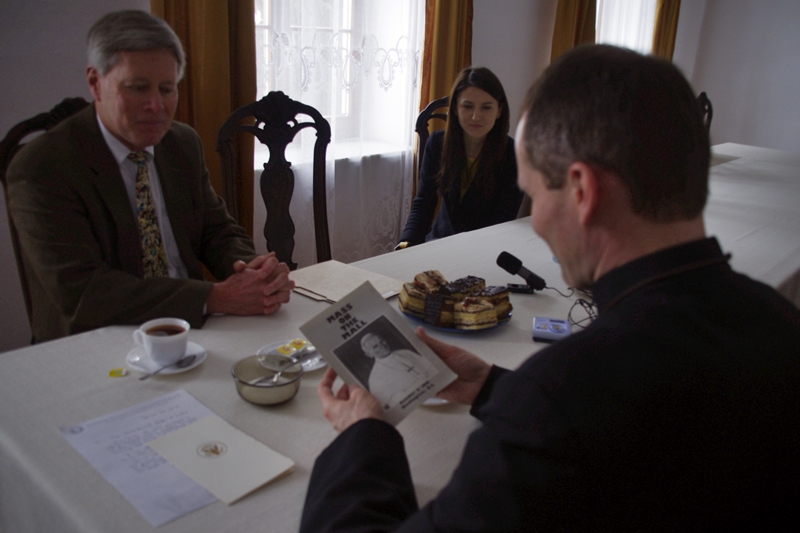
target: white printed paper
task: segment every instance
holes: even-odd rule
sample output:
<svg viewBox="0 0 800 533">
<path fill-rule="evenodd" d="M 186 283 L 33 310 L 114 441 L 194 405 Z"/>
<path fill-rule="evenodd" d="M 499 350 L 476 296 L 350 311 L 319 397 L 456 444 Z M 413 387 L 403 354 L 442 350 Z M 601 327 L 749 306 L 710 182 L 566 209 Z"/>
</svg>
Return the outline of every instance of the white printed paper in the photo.
<svg viewBox="0 0 800 533">
<path fill-rule="evenodd" d="M 206 488 L 222 501 L 229 505 L 273 480 L 291 472 L 294 462 L 229 424 L 217 416 L 210 416 L 150 442 L 150 446 L 195 481 Z"/>
<path fill-rule="evenodd" d="M 296 284 L 295 292 L 315 300 L 335 303 L 362 284 L 366 280 L 370 281 L 383 298 L 389 299 L 400 294 L 403 283 L 398 280 L 334 260 L 330 260 L 296 270 L 288 275 Z"/>
<path fill-rule="evenodd" d="M 177 468 L 148 446 L 148 442 L 214 414 L 210 410 L 184 391 L 180 390 L 108 415 L 96 418 L 75 426 L 61 427 L 60 431 L 71 445 L 115 487 L 144 517 L 152 526 L 157 527 L 216 501 L 214 495 L 185 475 Z"/>
</svg>

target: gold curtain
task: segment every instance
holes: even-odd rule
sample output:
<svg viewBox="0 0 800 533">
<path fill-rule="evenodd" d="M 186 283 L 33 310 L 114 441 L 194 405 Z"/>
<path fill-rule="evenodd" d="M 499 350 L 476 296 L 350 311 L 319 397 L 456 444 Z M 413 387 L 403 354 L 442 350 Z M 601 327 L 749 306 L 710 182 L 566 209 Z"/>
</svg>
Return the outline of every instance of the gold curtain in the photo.
<svg viewBox="0 0 800 533">
<path fill-rule="evenodd" d="M 203 143 L 205 163 L 209 170 L 212 187 L 221 192 L 220 159 L 215 149 L 218 130 L 233 111 L 254 101 L 256 97 L 255 29 L 253 0 L 151 0 L 151 13 L 169 23 L 184 45 L 187 61 L 184 78 L 179 85 L 180 97 L 175 119 L 192 126 L 199 134 Z M 253 236 L 253 136 L 241 135 L 235 148 L 243 174 L 237 177 L 239 223 Z"/>
<path fill-rule="evenodd" d="M 472 0 L 426 0 L 425 28 L 419 109 L 422 110 L 431 101 L 449 94 L 456 77 L 461 70 L 471 65 L 473 4 Z"/>
<path fill-rule="evenodd" d="M 565 52 L 574 47 L 582 44 L 595 42 L 596 8 L 596 0 L 560 0 L 558 1 L 551 53 L 551 62 Z"/>
<path fill-rule="evenodd" d="M 473 4 L 472 0 L 426 0 L 425 27 L 421 77 L 419 110 L 424 109 L 430 101 L 448 95 L 459 72 L 471 64 Z M 429 131 L 444 129 L 444 122 L 435 119 L 429 122 Z M 414 179 L 412 185 L 412 198 L 416 195 L 418 163 L 414 163 Z"/>
<path fill-rule="evenodd" d="M 655 21 L 652 46 L 652 54 L 671 61 L 673 56 L 680 9 L 680 0 L 657 0 Z"/>
</svg>

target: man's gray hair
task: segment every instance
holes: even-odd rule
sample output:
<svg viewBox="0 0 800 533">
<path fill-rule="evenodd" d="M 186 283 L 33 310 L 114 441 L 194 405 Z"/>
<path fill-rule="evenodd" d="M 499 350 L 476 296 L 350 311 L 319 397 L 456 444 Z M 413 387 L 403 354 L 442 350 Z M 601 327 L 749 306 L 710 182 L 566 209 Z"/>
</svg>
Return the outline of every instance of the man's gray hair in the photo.
<svg viewBox="0 0 800 533">
<path fill-rule="evenodd" d="M 170 51 L 176 58 L 178 69 L 178 81 L 183 77 L 185 62 L 185 55 L 179 38 L 165 21 L 143 11 L 137 10 L 123 10 L 109 13 L 98 20 L 90 29 L 87 38 L 87 49 L 88 63 L 102 75 L 106 75 L 117 63 L 119 53 L 123 52 L 165 49 Z"/>
</svg>

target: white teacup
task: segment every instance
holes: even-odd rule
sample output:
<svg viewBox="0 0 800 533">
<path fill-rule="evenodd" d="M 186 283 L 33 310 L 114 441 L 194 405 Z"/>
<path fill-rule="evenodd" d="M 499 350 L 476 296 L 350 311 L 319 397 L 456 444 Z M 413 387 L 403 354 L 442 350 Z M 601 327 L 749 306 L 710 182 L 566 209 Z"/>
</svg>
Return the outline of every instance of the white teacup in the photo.
<svg viewBox="0 0 800 533">
<path fill-rule="evenodd" d="M 134 342 L 143 349 L 147 356 L 159 367 L 170 365 L 176 363 L 185 355 L 190 327 L 189 323 L 183 319 L 173 318 L 161 318 L 148 321 L 141 325 L 133 334 Z"/>
</svg>

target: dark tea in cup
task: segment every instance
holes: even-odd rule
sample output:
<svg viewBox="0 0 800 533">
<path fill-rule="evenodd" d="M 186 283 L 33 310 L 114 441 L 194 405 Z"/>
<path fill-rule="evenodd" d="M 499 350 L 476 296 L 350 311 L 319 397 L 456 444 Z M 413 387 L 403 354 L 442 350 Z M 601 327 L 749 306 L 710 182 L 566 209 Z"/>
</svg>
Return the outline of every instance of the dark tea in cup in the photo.
<svg viewBox="0 0 800 533">
<path fill-rule="evenodd" d="M 145 322 L 141 327 L 133 332 L 134 342 L 141 347 L 153 363 L 159 367 L 174 364 L 185 355 L 188 341 L 189 331 L 191 327 L 187 321 L 177 318 L 161 318 Z"/>
<path fill-rule="evenodd" d="M 161 337 L 176 335 L 180 334 L 186 331 L 183 327 L 173 324 L 162 324 L 150 328 L 146 330 L 146 334 L 154 336 L 163 336 Z"/>
</svg>

